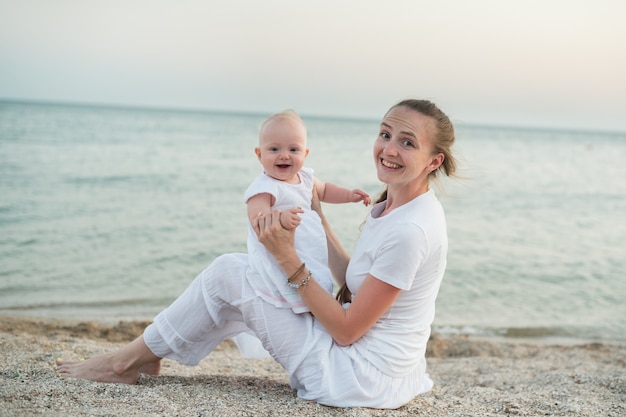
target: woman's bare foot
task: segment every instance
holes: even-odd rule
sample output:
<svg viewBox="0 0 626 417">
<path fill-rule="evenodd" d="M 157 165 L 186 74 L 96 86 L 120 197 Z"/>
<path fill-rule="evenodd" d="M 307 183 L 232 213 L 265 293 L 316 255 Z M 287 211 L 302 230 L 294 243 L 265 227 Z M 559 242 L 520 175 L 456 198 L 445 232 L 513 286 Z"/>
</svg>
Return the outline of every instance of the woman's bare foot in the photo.
<svg viewBox="0 0 626 417">
<path fill-rule="evenodd" d="M 153 354 L 146 346 L 142 336 L 140 336 L 132 342 L 113 353 L 94 357 L 84 361 L 64 361 L 61 359 L 57 359 L 55 368 L 60 376 L 91 380 L 94 381 L 116 383 L 135 384 L 139 377 L 140 373 L 145 373 L 151 375 L 158 375 L 160 371 L 160 363 L 161 359 Z"/>
<path fill-rule="evenodd" d="M 149 362 L 140 367 L 139 372 L 147 375 L 158 376 L 160 373 L 161 365 L 161 361 L 160 359 L 158 360 L 153 362 Z"/>
<path fill-rule="evenodd" d="M 132 368 L 128 369 L 123 365 L 113 365 L 114 358 L 112 353 L 107 355 L 97 356 L 86 360 L 77 362 L 73 361 L 65 361 L 57 359 L 56 364 L 56 368 L 57 372 L 60 376 L 76 378 L 102 382 L 116 383 L 135 384 L 139 377 L 139 370 Z"/>
</svg>

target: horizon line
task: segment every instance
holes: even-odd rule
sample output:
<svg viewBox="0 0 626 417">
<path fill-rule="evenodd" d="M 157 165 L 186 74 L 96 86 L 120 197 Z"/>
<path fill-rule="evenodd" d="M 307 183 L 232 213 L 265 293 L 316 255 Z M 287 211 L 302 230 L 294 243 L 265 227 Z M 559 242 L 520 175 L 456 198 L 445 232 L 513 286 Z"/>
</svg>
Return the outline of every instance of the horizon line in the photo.
<svg viewBox="0 0 626 417">
<path fill-rule="evenodd" d="M 180 107 L 161 105 L 128 104 L 54 100 L 0 97 L 0 103 L 7 103 L 41 105 L 52 105 L 70 107 L 77 107 L 155 111 L 165 111 L 191 113 L 232 114 L 252 116 L 266 117 L 273 113 L 252 110 L 218 109 L 187 107 Z M 555 133 L 598 134 L 617 136 L 626 135 L 626 131 L 616 130 L 603 130 L 596 128 L 572 128 L 532 125 L 524 126 L 520 125 L 477 122 L 467 122 L 453 121 L 454 126 L 473 129 L 480 128 L 496 128 L 510 130 L 529 130 L 537 132 Z M 298 112 L 303 118 L 377 122 L 380 118 L 367 117 L 312 114 Z"/>
</svg>

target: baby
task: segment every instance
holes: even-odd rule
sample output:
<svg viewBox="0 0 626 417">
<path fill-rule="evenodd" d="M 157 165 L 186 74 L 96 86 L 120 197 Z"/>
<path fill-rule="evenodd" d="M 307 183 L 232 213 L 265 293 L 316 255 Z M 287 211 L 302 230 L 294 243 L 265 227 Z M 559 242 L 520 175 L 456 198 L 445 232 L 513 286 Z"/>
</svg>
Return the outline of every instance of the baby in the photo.
<svg viewBox="0 0 626 417">
<path fill-rule="evenodd" d="M 323 182 L 313 176 L 313 169 L 302 167 L 309 152 L 305 125 L 296 112 L 290 110 L 270 116 L 260 127 L 259 144 L 255 152 L 263 168 L 263 173 L 257 177 L 247 189 L 244 196 L 246 202 L 249 219 L 247 244 L 251 268 L 249 272 L 250 282 L 257 295 L 277 307 L 291 308 L 296 314 L 310 311 L 295 290 L 288 285 L 286 275 L 259 241 L 251 225 L 256 217 L 266 214 L 273 210 L 281 210 L 280 222 L 285 229 L 296 228 L 295 241 L 296 250 L 308 269 L 313 273 L 317 282 L 329 292 L 333 292 L 333 280 L 329 269 L 326 236 L 319 216 L 311 208 L 312 192 L 316 191 L 320 201 L 330 203 L 363 202 L 367 207 L 371 202 L 369 195 L 360 189 L 351 190 L 334 184 Z"/>
</svg>

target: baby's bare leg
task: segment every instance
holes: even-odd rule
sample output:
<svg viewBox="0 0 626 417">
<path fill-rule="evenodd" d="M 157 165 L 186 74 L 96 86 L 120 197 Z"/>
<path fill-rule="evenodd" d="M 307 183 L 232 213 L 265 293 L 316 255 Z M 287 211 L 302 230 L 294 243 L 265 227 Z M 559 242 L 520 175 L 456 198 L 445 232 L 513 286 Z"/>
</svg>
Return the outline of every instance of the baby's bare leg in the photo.
<svg viewBox="0 0 626 417">
<path fill-rule="evenodd" d="M 129 344 L 112 353 L 93 357 L 83 361 L 77 362 L 64 361 L 59 359 L 55 362 L 57 371 L 60 376 L 76 378 L 102 382 L 133 384 L 137 382 L 140 373 L 144 373 L 152 375 L 158 375 L 160 371 L 160 363 L 161 359 L 153 354 L 145 343 L 142 335 Z"/>
</svg>

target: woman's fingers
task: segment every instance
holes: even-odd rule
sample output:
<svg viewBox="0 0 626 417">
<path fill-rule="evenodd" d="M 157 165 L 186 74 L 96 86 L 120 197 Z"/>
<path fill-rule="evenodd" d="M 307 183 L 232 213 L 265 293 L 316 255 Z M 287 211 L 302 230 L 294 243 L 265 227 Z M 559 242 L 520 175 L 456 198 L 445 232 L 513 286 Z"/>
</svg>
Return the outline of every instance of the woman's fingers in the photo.
<svg viewBox="0 0 626 417">
<path fill-rule="evenodd" d="M 252 222 L 252 226 L 257 236 L 259 235 L 260 226 L 260 222 L 262 215 L 262 214 L 260 211 L 256 218 L 254 218 Z"/>
<path fill-rule="evenodd" d="M 259 213 L 255 219 L 253 224 L 255 232 L 260 241 L 263 242 L 264 238 L 278 230 L 283 228 L 280 222 L 280 217 L 281 211 L 276 210 L 267 214 Z"/>
<path fill-rule="evenodd" d="M 257 218 L 255 230 L 259 240 L 269 252 L 275 256 L 280 253 L 290 250 L 294 246 L 295 228 L 288 230 L 283 227 L 280 221 L 281 210 L 277 210 Z"/>
<path fill-rule="evenodd" d="M 284 229 L 283 228 L 281 222 L 280 224 L 280 219 L 281 211 L 279 210 L 274 210 L 276 211 L 272 211 L 271 222 L 270 227 L 274 230 Z"/>
</svg>

